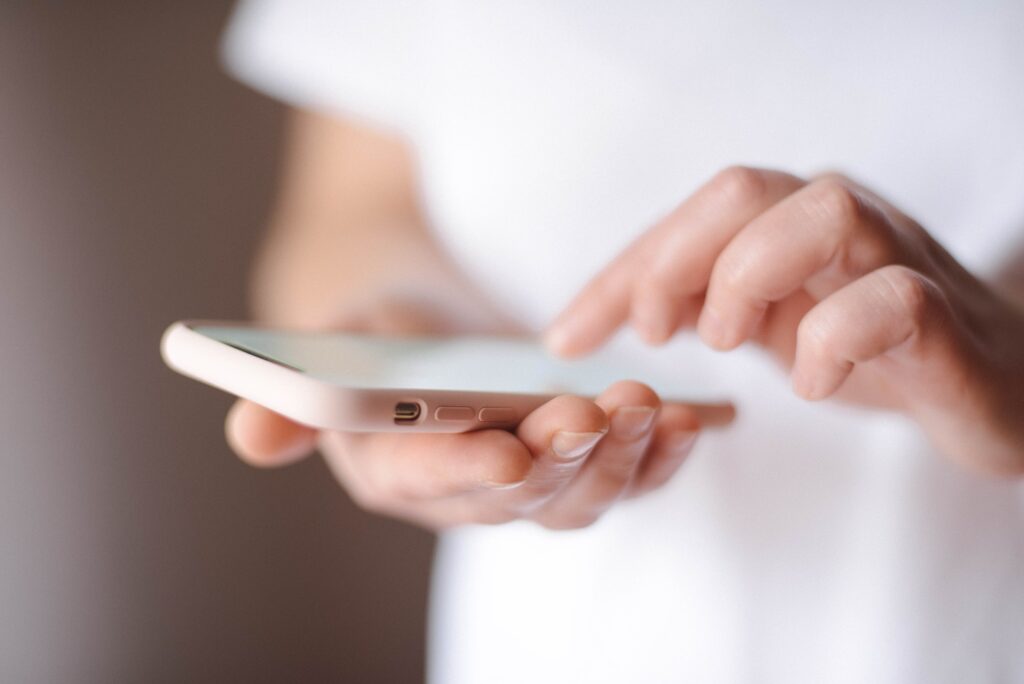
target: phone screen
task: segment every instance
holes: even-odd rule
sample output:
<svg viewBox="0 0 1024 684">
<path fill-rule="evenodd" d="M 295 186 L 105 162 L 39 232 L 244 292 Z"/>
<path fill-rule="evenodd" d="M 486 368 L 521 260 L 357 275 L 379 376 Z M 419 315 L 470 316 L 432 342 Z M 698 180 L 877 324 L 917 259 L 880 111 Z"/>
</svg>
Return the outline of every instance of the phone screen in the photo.
<svg viewBox="0 0 1024 684">
<path fill-rule="evenodd" d="M 256 356 L 323 380 L 351 388 L 424 389 L 542 394 L 571 393 L 594 396 L 616 380 L 630 379 L 645 382 L 659 392 L 670 392 L 677 383 L 667 383 L 664 371 L 643 363 L 625 363 L 623 358 L 609 350 L 580 360 L 566 361 L 551 357 L 539 343 L 526 339 L 490 337 L 428 338 L 396 338 L 337 333 L 307 333 L 245 327 L 201 326 L 192 328 L 197 332 Z M 692 386 L 685 395 L 693 397 Z"/>
</svg>

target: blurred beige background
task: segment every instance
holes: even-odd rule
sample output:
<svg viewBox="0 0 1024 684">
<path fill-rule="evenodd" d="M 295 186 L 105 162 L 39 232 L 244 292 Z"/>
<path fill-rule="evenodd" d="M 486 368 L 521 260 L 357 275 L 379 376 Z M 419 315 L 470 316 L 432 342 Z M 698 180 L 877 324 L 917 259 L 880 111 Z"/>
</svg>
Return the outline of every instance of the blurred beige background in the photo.
<svg viewBox="0 0 1024 684">
<path fill-rule="evenodd" d="M 356 512 L 318 458 L 284 471 L 258 473 L 230 456 L 220 429 L 229 398 L 169 373 L 158 359 L 157 344 L 164 325 L 179 317 L 243 317 L 246 263 L 253 252 L 272 189 L 281 109 L 222 76 L 217 63 L 217 39 L 231 6 L 226 0 L 53 2 L 0 2 L 0 532 L 0 682 L 410 681 L 421 678 L 430 539 L 426 534 Z"/>
</svg>

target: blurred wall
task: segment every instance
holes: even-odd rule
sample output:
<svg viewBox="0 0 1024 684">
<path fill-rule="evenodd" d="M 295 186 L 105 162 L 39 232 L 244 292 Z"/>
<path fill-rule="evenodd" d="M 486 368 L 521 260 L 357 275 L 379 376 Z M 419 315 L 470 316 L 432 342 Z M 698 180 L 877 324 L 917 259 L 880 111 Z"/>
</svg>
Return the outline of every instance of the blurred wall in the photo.
<svg viewBox="0 0 1024 684">
<path fill-rule="evenodd" d="M 55 2 L 0 1 L 0 682 L 409 681 L 421 678 L 430 536 L 354 510 L 318 458 L 284 471 L 258 472 L 236 462 L 223 443 L 220 421 L 230 399 L 165 371 L 156 349 L 164 325 L 181 317 L 243 317 L 245 274 L 272 191 L 280 108 L 230 81 L 217 70 L 216 43 L 230 6 L 224 0 Z"/>
</svg>

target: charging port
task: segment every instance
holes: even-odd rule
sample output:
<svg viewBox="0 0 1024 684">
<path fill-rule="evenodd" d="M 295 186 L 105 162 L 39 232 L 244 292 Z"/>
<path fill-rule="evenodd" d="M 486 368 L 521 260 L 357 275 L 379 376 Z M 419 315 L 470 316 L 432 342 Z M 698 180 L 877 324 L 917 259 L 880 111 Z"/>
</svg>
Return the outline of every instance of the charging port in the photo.
<svg viewBox="0 0 1024 684">
<path fill-rule="evenodd" d="M 419 418 L 421 414 L 421 407 L 419 403 L 415 402 L 400 402 L 395 405 L 394 412 L 394 420 L 396 424 L 408 424 L 416 422 Z"/>
</svg>

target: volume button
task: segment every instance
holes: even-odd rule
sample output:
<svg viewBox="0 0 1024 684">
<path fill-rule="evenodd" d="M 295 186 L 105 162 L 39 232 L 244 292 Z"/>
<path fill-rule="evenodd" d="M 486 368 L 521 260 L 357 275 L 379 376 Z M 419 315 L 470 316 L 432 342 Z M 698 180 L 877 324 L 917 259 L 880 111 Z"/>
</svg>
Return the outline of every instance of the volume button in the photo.
<svg viewBox="0 0 1024 684">
<path fill-rule="evenodd" d="M 512 423 L 516 422 L 518 415 L 514 409 L 503 407 L 485 407 L 480 409 L 477 417 L 479 422 L 496 423 Z"/>
<path fill-rule="evenodd" d="M 461 406 L 441 406 L 436 409 L 434 415 L 435 420 L 447 422 L 452 421 L 473 421 L 475 413 L 471 407 Z"/>
</svg>

